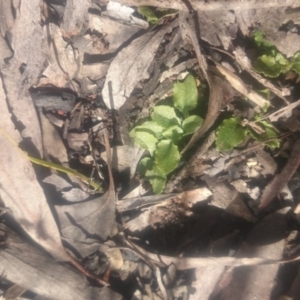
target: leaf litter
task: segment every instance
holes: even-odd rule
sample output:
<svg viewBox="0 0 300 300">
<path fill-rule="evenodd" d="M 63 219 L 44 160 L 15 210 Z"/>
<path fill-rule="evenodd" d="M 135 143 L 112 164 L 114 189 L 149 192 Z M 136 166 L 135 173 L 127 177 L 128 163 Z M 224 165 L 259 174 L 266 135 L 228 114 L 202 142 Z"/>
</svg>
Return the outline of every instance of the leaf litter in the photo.
<svg viewBox="0 0 300 300">
<path fill-rule="evenodd" d="M 0 246 L 1 296 L 8 299 L 13 297 L 60 299 L 248 299 L 298 298 L 299 293 L 297 286 L 299 231 L 299 90 L 299 3 L 295 1 L 248 1 L 242 4 L 235 1 L 140 1 L 130 0 L 108 1 L 51 1 L 9 2 L 2 0 L 0 24 L 1 117 L 0 122 L 1 156 L 0 197 L 1 203 Z"/>
</svg>

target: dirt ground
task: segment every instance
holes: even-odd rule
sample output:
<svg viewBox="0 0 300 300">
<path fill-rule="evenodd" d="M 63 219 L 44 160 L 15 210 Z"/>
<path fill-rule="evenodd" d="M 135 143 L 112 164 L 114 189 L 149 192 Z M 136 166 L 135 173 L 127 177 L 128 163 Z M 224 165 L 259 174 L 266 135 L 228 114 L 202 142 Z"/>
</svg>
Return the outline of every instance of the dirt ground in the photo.
<svg viewBox="0 0 300 300">
<path fill-rule="evenodd" d="M 196 300 L 271 299 L 300 299 L 300 234 L 300 169 L 300 2 L 296 0 L 241 1 L 91 0 L 48 0 L 14 1 L 0 0 L 0 166 L 0 299 L 62 299 L 67 300 L 114 299 L 192 299 Z"/>
</svg>

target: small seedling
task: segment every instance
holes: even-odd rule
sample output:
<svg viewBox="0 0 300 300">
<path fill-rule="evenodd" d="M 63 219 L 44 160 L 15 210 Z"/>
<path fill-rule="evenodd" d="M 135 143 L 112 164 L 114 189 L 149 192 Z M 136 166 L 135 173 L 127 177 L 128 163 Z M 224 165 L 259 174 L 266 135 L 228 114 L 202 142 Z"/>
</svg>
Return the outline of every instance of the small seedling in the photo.
<svg viewBox="0 0 300 300">
<path fill-rule="evenodd" d="M 179 148 L 183 147 L 183 140 L 186 135 L 192 134 L 203 124 L 203 119 L 197 115 L 190 114 L 199 104 L 199 95 L 195 78 L 189 74 L 184 81 L 175 83 L 173 89 L 172 105 L 156 105 L 152 110 L 149 119 L 131 130 L 130 135 L 138 146 L 148 151 L 149 156 L 142 158 L 139 164 L 139 173 L 150 181 L 154 193 L 159 194 L 164 190 L 168 175 L 177 168 L 181 158 Z M 261 142 L 271 139 L 275 139 L 264 143 L 272 149 L 279 146 L 276 129 L 270 123 L 256 119 L 255 122 L 244 124 L 235 116 L 225 120 L 217 129 L 216 146 L 218 151 L 225 151 L 230 150 L 239 145 L 245 140 L 248 135 Z"/>
<path fill-rule="evenodd" d="M 152 185 L 153 191 L 158 194 L 163 191 L 166 183 L 167 175 L 176 169 L 180 160 L 180 153 L 178 148 L 184 136 L 194 133 L 202 124 L 203 119 L 196 115 L 190 115 L 189 112 L 196 108 L 198 104 L 199 95 L 195 78 L 189 74 L 184 81 L 175 83 L 173 89 L 173 103 L 174 107 L 169 105 L 156 105 L 151 113 L 150 119 L 140 125 L 133 128 L 130 135 L 141 148 L 148 150 L 150 157 L 143 158 L 140 162 L 140 172 L 149 180 Z"/>
<path fill-rule="evenodd" d="M 244 142 L 249 133 L 254 140 L 261 142 L 268 141 L 265 144 L 271 149 L 278 148 L 280 144 L 277 138 L 278 134 L 274 126 L 270 123 L 264 120 L 259 120 L 259 116 L 255 117 L 256 122 L 242 122 L 238 118 L 234 117 L 229 118 L 224 120 L 221 125 L 217 128 L 216 135 L 216 146 L 218 151 L 226 151 L 230 150 Z M 267 140 L 273 139 L 270 141 Z"/>
<path fill-rule="evenodd" d="M 292 59 L 286 59 L 277 49 L 274 45 L 264 39 L 263 33 L 259 31 L 254 31 L 254 40 L 262 54 L 262 55 L 257 58 L 254 62 L 254 68 L 260 73 L 261 73 L 267 77 L 274 78 L 278 77 L 281 74 L 285 74 L 291 70 L 299 74 L 300 74 L 300 52 L 297 52 Z"/>
</svg>

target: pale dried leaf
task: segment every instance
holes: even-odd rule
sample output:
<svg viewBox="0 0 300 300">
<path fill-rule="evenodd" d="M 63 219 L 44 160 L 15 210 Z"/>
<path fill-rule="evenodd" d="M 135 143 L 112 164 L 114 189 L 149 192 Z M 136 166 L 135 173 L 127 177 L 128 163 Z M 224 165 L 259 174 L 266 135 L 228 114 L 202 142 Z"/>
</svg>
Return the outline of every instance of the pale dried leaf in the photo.
<svg viewBox="0 0 300 300">
<path fill-rule="evenodd" d="M 59 219 L 61 231 L 64 238 L 84 257 L 85 257 L 95 251 L 99 245 L 99 240 L 104 240 L 111 234 L 115 220 L 114 199 L 108 199 L 108 193 L 104 195 L 88 202 L 62 206 L 55 206 L 56 211 Z"/>
<path fill-rule="evenodd" d="M 200 10 L 198 11 L 198 15 L 201 31 L 201 38 L 209 43 L 214 46 L 218 47 L 223 46 L 227 50 L 231 44 L 232 37 L 229 35 L 228 30 L 231 26 L 236 26 L 235 21 L 236 18 L 234 12 L 224 9 L 220 11 L 210 11 L 204 12 Z M 218 22 L 214 22 L 214 20 L 218 20 Z"/>
<path fill-rule="evenodd" d="M 39 85 L 51 84 L 58 87 L 65 87 L 67 83 L 69 83 L 71 79 L 73 79 L 78 69 L 77 57 L 77 53 L 73 51 L 72 45 L 67 43 L 63 38 L 61 30 L 56 24 L 50 23 L 47 29 L 45 26 L 44 33 L 46 37 L 50 33 L 51 42 L 49 46 L 44 50 L 48 61 L 48 65 L 42 74 L 47 78 L 40 78 Z"/>
<path fill-rule="evenodd" d="M 84 51 L 93 54 L 102 54 L 113 53 L 117 51 L 125 42 L 131 39 L 133 35 L 137 33 L 140 29 L 140 28 L 122 23 L 118 21 L 114 18 L 110 18 L 101 14 L 101 17 L 93 14 L 89 14 L 89 25 L 90 29 L 100 33 L 105 37 L 105 44 L 101 43 L 101 40 L 97 42 L 95 46 L 88 51 Z"/>
<path fill-rule="evenodd" d="M 110 148 L 107 131 L 104 129 L 103 134 L 105 147 L 107 152 L 107 162 L 109 177 L 109 187 L 107 192 L 102 196 L 91 201 L 82 203 L 64 206 L 55 206 L 60 223 L 62 234 L 73 247 L 84 257 L 95 251 L 99 245 L 99 240 L 106 240 L 113 232 L 115 224 L 115 206 L 116 198 L 114 184 L 111 167 L 111 159 Z"/>
<path fill-rule="evenodd" d="M 43 180 L 43 182 L 54 185 L 58 191 L 60 191 L 67 188 L 71 188 L 72 186 L 72 185 L 60 176 L 54 173 L 54 174 L 51 175 L 47 177 Z"/>
<path fill-rule="evenodd" d="M 12 1 L 1 0 L 0 3 L 1 18 L 0 19 L 0 29 L 2 37 L 4 37 L 6 33 L 10 31 L 12 28 L 14 24 L 15 20 L 14 21 L 13 10 L 14 8 L 11 2 Z"/>
<path fill-rule="evenodd" d="M 285 208 L 266 217 L 258 223 L 256 225 L 249 234 L 245 241 L 243 246 L 239 251 L 239 257 L 267 257 L 274 260 L 281 260 L 285 243 L 285 239 L 287 232 L 287 226 L 285 218 L 286 214 L 289 210 L 289 208 Z M 227 300 L 235 298 L 240 299 L 245 299 L 249 300 L 257 297 L 259 299 L 270 299 L 271 298 L 272 291 L 277 279 L 277 275 L 280 265 L 276 264 L 264 266 L 253 266 L 246 268 L 234 268 L 232 276 L 232 282 L 221 292 L 221 299 Z"/>
<path fill-rule="evenodd" d="M 107 5 L 107 10 L 101 15 L 109 16 L 116 19 L 120 20 L 125 23 L 141 27 L 141 28 L 146 29 L 149 27 L 149 23 L 144 20 L 138 18 L 133 15 L 135 11 L 134 9 L 127 6 L 121 5 L 120 3 L 113 1 L 109 1 Z"/>
<path fill-rule="evenodd" d="M 276 171 L 277 167 L 277 165 L 273 157 L 268 153 L 267 152 L 260 149 L 257 149 L 255 153 L 258 161 L 259 163 L 263 168 L 262 172 L 260 173 L 264 175 L 264 176 L 269 175 L 274 175 Z"/>
<path fill-rule="evenodd" d="M 34 0 L 29 2 L 25 1 L 21 1 L 16 12 L 16 18 L 14 26 L 12 30 L 12 47 L 14 51 L 14 59 L 19 62 L 25 63 L 26 67 L 24 72 L 22 81 L 26 79 L 28 85 L 35 84 L 45 61 L 43 50 L 44 46 L 44 41 L 43 32 L 40 20 L 40 0 Z M 14 81 L 17 83 L 17 79 Z"/>
<path fill-rule="evenodd" d="M 62 25 L 62 28 L 64 32 L 64 35 L 70 37 L 77 34 L 81 33 L 84 27 L 86 19 L 87 19 L 88 9 L 90 8 L 92 1 L 90 0 L 83 1 L 77 0 L 68 0 L 65 7 Z"/>
<path fill-rule="evenodd" d="M 10 209 L 14 218 L 24 230 L 35 242 L 39 244 L 53 256 L 59 259 L 66 259 L 66 254 L 62 246 L 58 229 L 53 217 L 43 190 L 37 181 L 33 167 L 26 156 L 5 136 L 3 132 L 0 132 L 1 155 L 0 156 L 1 164 L 0 173 L 1 183 L 0 196 L 6 207 Z M 1 96 L 0 100 L 1 110 L 3 115 L 0 121 L 0 128 L 5 130 L 9 136 L 13 138 L 18 135 L 10 118 L 10 114 L 6 105 L 5 98 Z M 15 141 L 21 141 L 20 137 Z"/>
<path fill-rule="evenodd" d="M 127 241 L 127 244 L 134 250 L 152 260 L 153 260 L 153 263 L 166 266 L 173 264 L 179 270 L 184 270 L 210 266 L 232 266 L 236 267 L 241 266 L 248 266 L 269 264 L 273 264 L 278 265 L 288 261 L 284 260 L 277 260 L 266 258 L 257 257 L 245 258 L 223 257 L 205 257 L 207 258 L 199 257 L 174 257 L 157 254 L 151 253 L 132 243 Z M 294 260 L 299 260 L 300 258 L 299 256 Z"/>
<path fill-rule="evenodd" d="M 73 188 L 68 191 L 62 191 L 62 195 L 63 199 L 64 199 L 71 202 L 78 202 L 86 200 L 91 197 L 89 193 L 82 190 L 82 189 L 77 188 Z"/>
<path fill-rule="evenodd" d="M 0 66 L 1 68 L 4 63 L 4 59 L 5 59 L 11 56 L 12 54 L 12 53 L 6 42 L 4 38 L 0 35 Z"/>
<path fill-rule="evenodd" d="M 208 265 L 208 266 L 196 268 L 195 273 L 195 280 L 193 281 L 191 286 L 195 289 L 195 293 L 191 294 L 189 298 L 189 299 L 194 300 L 205 299 L 209 299 L 215 288 L 215 287 L 220 279 L 221 276 L 224 272 L 226 268 L 225 266 L 219 265 Z"/>
<path fill-rule="evenodd" d="M 120 299 L 121 296 L 107 288 L 96 288 L 88 286 L 83 276 L 79 274 L 66 265 L 61 264 L 39 249 L 30 245 L 19 238 L 16 234 L 9 231 L 7 243 L 10 246 L 0 250 L 0 273 L 5 275 L 6 279 L 22 286 L 44 298 L 51 299 L 77 300 L 96 299 L 100 298 L 107 299 Z"/>
<path fill-rule="evenodd" d="M 67 161 L 68 163 L 68 156 L 64 143 L 63 143 L 61 138 L 55 127 L 51 124 L 47 117 L 42 113 L 39 114 L 40 117 L 40 121 L 42 129 L 43 137 L 44 156 L 48 159 L 50 158 L 56 162 L 56 163 L 65 164 L 65 166 L 68 166 Z"/>
<path fill-rule="evenodd" d="M 16 118 L 25 128 L 21 132 L 22 138 L 30 138 L 32 142 L 37 149 L 40 155 L 42 156 L 43 150 L 42 143 L 41 132 L 37 115 L 33 102 L 29 93 L 27 89 L 27 86 L 22 84 L 23 78 L 19 71 L 20 63 L 15 61 L 11 60 L 9 65 L 7 65 L 1 69 L 1 71 L 3 78 L 3 85 L 6 91 L 7 102 L 12 110 L 12 113 Z M 5 101 L 4 96 L 1 100 L 1 101 Z"/>
<path fill-rule="evenodd" d="M 233 187 L 231 188 L 223 182 L 217 182 L 217 178 L 211 178 L 205 174 L 204 179 L 208 185 L 213 194 L 213 199 L 212 197 L 211 205 L 218 207 L 223 209 L 229 213 L 235 216 L 243 218 L 250 222 L 255 222 L 256 219 L 244 202 L 241 196 Z"/>
<path fill-rule="evenodd" d="M 124 145 L 120 146 L 116 146 L 111 148 L 112 162 L 112 168 L 113 168 L 121 172 L 122 171 L 127 168 L 129 168 L 133 157 L 132 152 L 133 151 L 132 147 Z M 106 152 L 101 153 L 101 157 L 106 163 L 107 161 L 107 157 Z"/>
<path fill-rule="evenodd" d="M 221 65 L 217 64 L 217 69 L 221 72 L 232 86 L 234 88 L 246 97 L 250 99 L 251 101 L 257 105 L 262 108 L 268 105 L 269 103 L 268 101 L 245 85 L 238 75 L 236 75 Z"/>
<path fill-rule="evenodd" d="M 81 70 L 78 75 L 78 78 L 87 77 L 91 79 L 92 80 L 97 80 L 105 76 L 109 67 L 109 64 L 101 63 L 97 63 L 93 64 L 84 64 L 81 69 Z"/>
<path fill-rule="evenodd" d="M 148 74 L 147 70 L 151 63 L 155 55 L 155 53 L 161 42 L 165 34 L 172 30 L 178 23 L 173 21 L 171 24 L 156 32 L 149 32 L 133 41 L 129 46 L 120 51 L 111 64 L 107 75 L 105 84 L 102 93 L 103 99 L 107 107 L 111 109 L 119 109 L 130 95 L 137 83 L 143 79 L 147 78 Z"/>
</svg>

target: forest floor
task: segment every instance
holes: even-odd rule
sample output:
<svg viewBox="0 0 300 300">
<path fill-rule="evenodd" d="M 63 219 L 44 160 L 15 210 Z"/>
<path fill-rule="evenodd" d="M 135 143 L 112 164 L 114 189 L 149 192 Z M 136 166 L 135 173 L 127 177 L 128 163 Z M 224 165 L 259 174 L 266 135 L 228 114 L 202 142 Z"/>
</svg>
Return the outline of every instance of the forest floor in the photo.
<svg viewBox="0 0 300 300">
<path fill-rule="evenodd" d="M 194 1 L 122 0 L 14 1 L 0 0 L 0 111 L 0 299 L 62 299 L 66 300 L 115 299 L 189 299 L 199 300 L 266 299 L 299 299 L 300 262 L 300 107 L 300 2 L 295 0 L 241 1 Z"/>
</svg>

